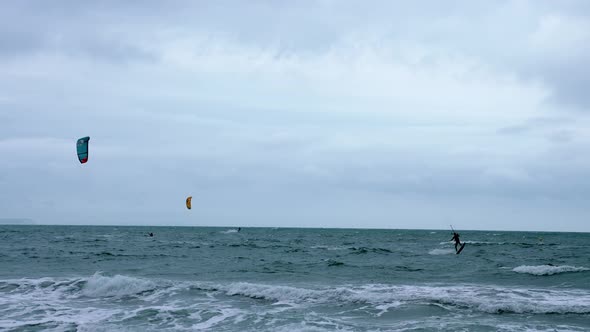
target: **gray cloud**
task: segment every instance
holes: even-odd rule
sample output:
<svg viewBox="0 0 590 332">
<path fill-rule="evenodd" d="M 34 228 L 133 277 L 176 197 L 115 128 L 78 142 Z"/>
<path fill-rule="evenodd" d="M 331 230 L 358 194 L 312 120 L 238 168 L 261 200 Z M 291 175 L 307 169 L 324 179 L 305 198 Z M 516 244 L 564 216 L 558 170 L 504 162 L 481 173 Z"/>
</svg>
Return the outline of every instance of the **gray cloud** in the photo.
<svg viewBox="0 0 590 332">
<path fill-rule="evenodd" d="M 587 109 L 590 101 L 583 87 L 588 85 L 587 59 L 590 55 L 590 33 L 583 34 L 584 28 L 589 26 L 590 6 L 580 1 L 569 1 L 557 3 L 549 1 L 486 1 L 475 4 L 462 1 L 440 3 L 426 1 L 410 4 L 375 1 L 368 5 L 351 2 L 312 1 L 282 4 L 266 1 L 254 1 L 243 7 L 229 1 L 207 3 L 179 1 L 161 2 L 143 2 L 141 6 L 111 1 L 104 1 L 88 4 L 66 1 L 44 4 L 36 1 L 3 4 L 0 39 L 0 54 L 14 56 L 44 52 L 64 52 L 73 56 L 96 57 L 103 60 L 129 62 L 138 60 L 157 61 L 159 55 L 149 46 L 161 42 L 171 36 L 185 36 L 189 38 L 199 35 L 212 41 L 221 38 L 272 49 L 280 56 L 311 52 L 324 52 L 340 41 L 355 39 L 393 45 L 412 44 L 430 46 L 432 52 L 455 54 L 460 53 L 476 58 L 500 70 L 511 71 L 528 78 L 542 81 L 553 89 L 553 101 L 564 106 Z M 428 56 L 423 56 L 422 61 L 434 61 Z"/>
<path fill-rule="evenodd" d="M 590 193 L 586 113 L 572 111 L 588 106 L 586 64 L 589 53 L 583 30 L 574 39 L 560 40 L 551 33 L 578 31 L 589 22 L 590 5 L 582 1 L 421 2 L 409 4 L 377 1 L 362 4 L 352 1 L 310 1 L 287 3 L 255 1 L 244 4 L 233 2 L 148 1 L 136 6 L 128 2 L 100 1 L 91 3 L 24 1 L 0 4 L 0 217 L 23 217 L 51 223 L 179 224 L 216 225 L 386 227 L 445 227 L 449 219 L 467 228 L 558 229 L 551 221 L 563 218 L 563 230 L 588 230 L 584 200 Z M 76 138 L 91 135 L 90 162 L 79 166 L 74 151 Z M 185 195 L 193 194 L 197 208 L 189 213 L 182 206 Z"/>
</svg>

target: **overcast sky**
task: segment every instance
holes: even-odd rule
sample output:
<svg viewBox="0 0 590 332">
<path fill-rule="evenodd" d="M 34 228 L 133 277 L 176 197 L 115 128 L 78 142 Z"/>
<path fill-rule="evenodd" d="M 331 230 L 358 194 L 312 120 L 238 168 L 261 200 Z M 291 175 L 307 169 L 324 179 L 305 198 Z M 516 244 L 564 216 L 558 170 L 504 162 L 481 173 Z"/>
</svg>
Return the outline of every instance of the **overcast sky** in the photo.
<svg viewBox="0 0 590 332">
<path fill-rule="evenodd" d="M 229 1 L 112 1 L 4 1 L 0 3 L 0 218 L 30 218 L 39 223 L 316 227 L 446 228 L 451 223 L 458 229 L 590 231 L 590 1 L 583 1 Z M 76 139 L 91 136 L 89 163 L 81 165 L 76 158 Z M 193 210 L 183 207 L 187 195 L 193 195 Z"/>
</svg>

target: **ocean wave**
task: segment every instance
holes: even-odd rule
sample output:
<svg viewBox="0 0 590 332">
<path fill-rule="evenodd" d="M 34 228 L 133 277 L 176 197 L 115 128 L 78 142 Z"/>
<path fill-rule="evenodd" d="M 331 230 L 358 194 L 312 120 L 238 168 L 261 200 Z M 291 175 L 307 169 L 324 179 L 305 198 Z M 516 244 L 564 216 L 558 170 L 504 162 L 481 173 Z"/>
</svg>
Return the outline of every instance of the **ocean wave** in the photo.
<svg viewBox="0 0 590 332">
<path fill-rule="evenodd" d="M 255 299 L 260 299 L 282 303 L 300 304 L 307 303 L 336 303 L 340 304 L 365 303 L 381 306 L 385 304 L 396 306 L 407 304 L 430 304 L 435 305 L 444 304 L 462 308 L 473 309 L 488 313 L 523 313 L 544 314 L 569 313 L 586 314 L 590 313 L 590 293 L 582 291 L 557 291 L 470 286 L 443 287 L 427 286 L 400 286 L 372 285 L 357 287 L 341 287 L 326 289 L 311 289 L 288 286 L 268 285 L 245 283 L 234 283 L 227 285 L 211 285 L 202 289 L 212 291 L 221 292 L 227 295 L 234 296 L 239 295 Z"/>
<path fill-rule="evenodd" d="M 392 253 L 392 251 L 388 249 L 382 248 L 359 247 L 350 247 L 349 250 L 351 250 L 353 255 L 354 254 L 361 254 L 372 253 L 385 254 Z"/>
<path fill-rule="evenodd" d="M 49 298 L 65 300 L 70 300 L 82 297 L 92 298 L 107 297 L 122 297 L 135 295 L 142 296 L 164 285 L 147 279 L 124 276 L 123 275 L 105 276 L 98 272 L 87 278 L 70 278 L 66 279 L 52 278 L 48 278 L 30 279 L 28 278 L 0 281 L 0 292 L 7 291 L 14 295 L 22 296 L 30 298 Z"/>
<path fill-rule="evenodd" d="M 431 255 L 443 255 L 454 254 L 456 253 L 454 249 L 434 249 L 427 252 Z"/>
<path fill-rule="evenodd" d="M 81 294 L 88 297 L 119 297 L 135 295 L 155 290 L 157 286 L 154 282 L 150 280 L 124 276 L 120 275 L 110 276 L 103 276 L 102 274 L 96 273 L 86 281 L 81 291 Z"/>
<path fill-rule="evenodd" d="M 464 243 L 477 246 L 480 245 L 504 245 L 509 244 L 511 243 L 503 242 L 498 242 L 480 241 L 470 240 L 462 241 L 462 243 Z M 454 242 L 450 241 L 443 241 L 445 242 L 441 242 L 438 244 L 445 245 L 454 245 Z"/>
<path fill-rule="evenodd" d="M 291 249 L 293 248 L 287 245 L 273 244 L 259 244 L 255 242 L 253 242 L 247 241 L 249 242 L 239 243 L 233 243 L 225 245 L 228 247 L 237 248 L 243 247 L 241 248 L 258 249 L 275 249 L 282 248 Z"/>
<path fill-rule="evenodd" d="M 545 265 L 532 266 L 526 265 L 522 265 L 511 270 L 515 272 L 540 276 L 552 275 L 556 274 L 572 272 L 577 272 L 590 271 L 590 268 L 565 265 L 561 266 Z"/>
<path fill-rule="evenodd" d="M 471 240 L 467 240 L 465 241 L 461 241 L 464 243 L 476 245 L 504 245 L 508 243 L 506 242 L 500 242 L 482 241 Z"/>
<path fill-rule="evenodd" d="M 328 261 L 327 259 L 328 266 L 344 266 L 345 264 L 345 263 L 340 261 L 329 259 Z"/>
<path fill-rule="evenodd" d="M 495 314 L 508 313 L 551 314 L 590 314 L 590 292 L 583 290 L 562 290 L 508 288 L 489 286 L 397 286 L 381 285 L 347 286 L 325 289 L 312 289 L 287 286 L 267 285 L 247 283 L 233 283 L 228 285 L 210 285 L 207 290 L 220 292 L 232 296 L 241 295 L 249 298 L 295 304 L 323 303 L 352 304 L 357 303 L 372 304 L 376 308 L 385 304 L 395 307 L 411 304 L 445 305 L 460 309 L 466 309 Z"/>
<path fill-rule="evenodd" d="M 311 246 L 310 249 L 321 249 L 333 251 L 336 250 L 345 250 L 349 249 L 347 247 L 339 246 L 333 246 L 321 245 L 317 245 L 315 246 Z"/>
<path fill-rule="evenodd" d="M 545 243 L 540 241 L 538 242 L 502 242 L 484 241 L 470 240 L 466 240 L 461 242 L 471 245 L 469 246 L 503 246 L 510 245 L 517 246 L 523 248 L 529 248 L 539 246 L 555 246 L 559 244 L 554 243 Z M 444 241 L 438 244 L 448 246 L 455 244 L 451 241 Z"/>
<path fill-rule="evenodd" d="M 361 309 L 376 318 L 400 307 L 433 306 L 452 312 L 477 312 L 495 314 L 509 313 L 524 314 L 590 314 L 590 291 L 579 289 L 538 289 L 516 288 L 486 285 L 399 285 L 377 284 L 308 287 L 310 286 L 233 282 L 178 281 L 173 280 L 142 278 L 120 275 L 109 276 L 99 273 L 88 277 L 0 280 L 0 329 L 24 328 L 34 325 L 43 328 L 53 328 L 57 325 L 72 330 L 95 330 L 97 326 L 143 326 L 145 321 L 149 321 L 154 330 L 165 327 L 177 330 L 214 329 L 220 326 L 232 326 L 244 320 L 251 322 L 261 322 L 270 314 L 275 315 L 286 310 L 304 310 L 299 312 L 322 311 L 326 308 L 347 307 L 353 312 Z M 281 325 L 273 325 L 265 330 L 277 330 Z"/>
</svg>

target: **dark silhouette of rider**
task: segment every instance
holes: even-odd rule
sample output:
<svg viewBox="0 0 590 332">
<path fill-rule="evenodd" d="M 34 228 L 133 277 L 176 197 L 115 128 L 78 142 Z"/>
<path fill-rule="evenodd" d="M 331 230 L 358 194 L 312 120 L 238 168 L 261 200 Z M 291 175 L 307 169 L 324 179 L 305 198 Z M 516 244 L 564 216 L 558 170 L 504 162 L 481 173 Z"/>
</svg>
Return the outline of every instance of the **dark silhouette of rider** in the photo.
<svg viewBox="0 0 590 332">
<path fill-rule="evenodd" d="M 449 241 L 455 241 L 455 249 L 457 252 L 457 247 L 461 245 L 460 239 L 459 238 L 459 234 L 455 232 L 453 232 L 453 238 Z"/>
</svg>

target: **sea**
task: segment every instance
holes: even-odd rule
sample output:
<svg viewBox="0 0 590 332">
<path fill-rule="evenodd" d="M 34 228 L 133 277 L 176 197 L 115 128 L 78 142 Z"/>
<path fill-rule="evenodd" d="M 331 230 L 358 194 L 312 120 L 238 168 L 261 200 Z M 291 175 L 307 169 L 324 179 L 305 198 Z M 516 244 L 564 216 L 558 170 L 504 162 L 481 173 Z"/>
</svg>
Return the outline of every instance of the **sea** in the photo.
<svg viewBox="0 0 590 332">
<path fill-rule="evenodd" d="M 0 229 L 0 331 L 590 331 L 590 233 L 503 232 L 497 231 L 458 231 L 466 245 L 462 253 L 456 255 L 450 230 L 241 228 L 163 227 L 2 225 Z"/>
</svg>

